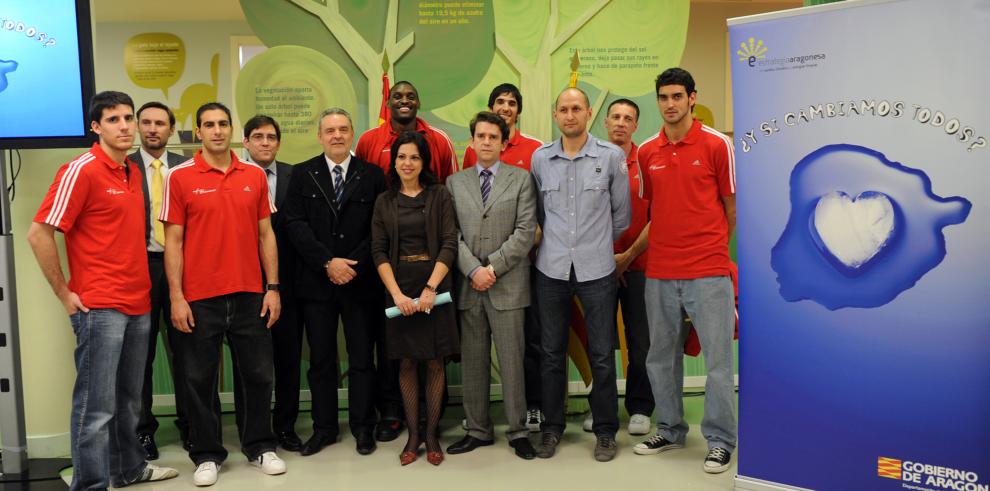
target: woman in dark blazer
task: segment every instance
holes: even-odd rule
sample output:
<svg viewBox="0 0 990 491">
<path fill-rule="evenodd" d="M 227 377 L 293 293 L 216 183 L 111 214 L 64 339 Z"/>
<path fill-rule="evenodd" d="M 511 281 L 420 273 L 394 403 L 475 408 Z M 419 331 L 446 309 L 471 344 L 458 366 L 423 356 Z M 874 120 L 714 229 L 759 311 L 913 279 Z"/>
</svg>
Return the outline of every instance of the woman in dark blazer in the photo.
<svg viewBox="0 0 990 491">
<path fill-rule="evenodd" d="M 438 466 L 444 458 L 436 431 L 442 407 L 442 396 L 445 385 L 444 358 L 459 352 L 460 346 L 453 303 L 440 306 L 434 305 L 437 293 L 452 291 L 451 267 L 455 264 L 457 248 L 457 232 L 452 201 L 447 189 L 439 184 L 430 170 L 431 155 L 424 136 L 415 132 L 402 132 L 391 147 L 391 163 L 388 178 L 391 187 L 377 198 L 373 212 L 371 253 L 387 292 L 386 303 L 399 309 L 402 315 L 386 321 L 386 352 L 389 358 L 400 360 L 399 384 L 402 395 L 408 431 L 408 441 L 400 457 L 400 464 L 406 465 L 416 460 L 421 442 L 418 430 L 419 408 L 417 365 L 425 363 L 425 386 L 427 417 L 426 435 L 427 461 Z"/>
</svg>

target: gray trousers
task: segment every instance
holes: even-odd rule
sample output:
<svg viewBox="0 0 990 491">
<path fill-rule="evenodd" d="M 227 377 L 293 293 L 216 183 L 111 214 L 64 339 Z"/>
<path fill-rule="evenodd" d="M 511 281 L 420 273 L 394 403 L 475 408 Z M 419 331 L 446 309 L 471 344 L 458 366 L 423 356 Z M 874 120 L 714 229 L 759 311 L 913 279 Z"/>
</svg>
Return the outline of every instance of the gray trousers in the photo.
<svg viewBox="0 0 990 491">
<path fill-rule="evenodd" d="M 683 417 L 683 348 L 689 330 L 682 321 L 682 308 L 690 317 L 700 339 L 707 370 L 706 392 L 701 430 L 709 448 L 719 447 L 733 452 L 736 446 L 736 427 L 732 348 L 735 318 L 733 284 L 727 275 L 687 280 L 669 280 L 647 279 L 645 295 L 650 332 L 650 346 L 646 361 L 646 368 L 653 390 L 656 403 L 657 433 L 672 442 L 684 443 L 689 428 Z"/>
<path fill-rule="evenodd" d="M 508 440 L 527 437 L 528 431 L 525 425 L 526 407 L 523 360 L 525 347 L 524 326 L 525 309 L 497 310 L 491 302 L 487 294 L 482 294 L 474 307 L 459 311 L 461 327 L 461 344 L 463 404 L 467 422 L 467 435 L 483 440 L 490 440 L 494 438 L 492 421 L 489 415 L 491 372 L 491 347 L 494 342 L 502 380 L 505 413 L 508 421 L 508 429 L 506 433 Z"/>
</svg>

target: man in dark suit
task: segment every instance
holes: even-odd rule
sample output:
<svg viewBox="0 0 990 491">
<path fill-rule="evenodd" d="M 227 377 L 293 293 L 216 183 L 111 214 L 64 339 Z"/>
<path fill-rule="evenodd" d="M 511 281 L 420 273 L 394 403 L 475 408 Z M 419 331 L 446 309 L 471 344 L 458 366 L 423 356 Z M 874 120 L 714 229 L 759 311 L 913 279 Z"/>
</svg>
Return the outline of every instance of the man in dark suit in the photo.
<svg viewBox="0 0 990 491">
<path fill-rule="evenodd" d="M 141 141 L 141 148 L 127 157 L 137 165 L 142 174 L 142 186 L 146 211 L 146 238 L 151 289 L 151 329 L 141 397 L 140 419 L 137 427 L 138 437 L 147 454 L 148 460 L 155 460 L 160 456 L 154 437 L 159 424 L 152 412 L 153 365 L 156 353 L 159 330 L 163 333 L 168 360 L 175 387 L 176 423 L 183 445 L 187 447 L 188 429 L 183 406 L 182 384 L 176 378 L 173 360 L 176 343 L 172 342 L 175 331 L 171 329 L 169 293 L 164 268 L 164 227 L 157 219 L 163 199 L 163 189 L 167 169 L 189 159 L 181 155 L 166 151 L 168 140 L 174 132 L 175 117 L 171 109 L 161 102 L 153 101 L 143 105 L 137 112 L 138 125 Z"/>
<path fill-rule="evenodd" d="M 273 349 L 274 381 L 274 407 L 272 413 L 273 430 L 280 446 L 289 452 L 302 450 L 302 442 L 294 428 L 299 411 L 300 369 L 302 349 L 302 329 L 301 318 L 293 287 L 296 253 L 287 237 L 284 214 L 278 211 L 270 216 L 277 245 L 282 307 L 281 316 L 271 330 Z M 264 168 L 268 182 L 269 194 L 280 211 L 284 206 L 293 166 L 276 160 L 281 134 L 279 125 L 272 117 L 257 114 L 246 122 L 244 128 L 244 146 L 248 153 L 248 160 Z"/>
<path fill-rule="evenodd" d="M 283 214 L 288 234 L 300 257 L 295 286 L 302 305 L 303 318 L 311 352 L 311 365 L 308 374 L 312 396 L 313 435 L 304 445 L 302 455 L 310 455 L 335 442 L 339 434 L 337 390 L 337 325 L 342 320 L 348 355 L 349 405 L 349 422 L 358 453 L 368 455 L 377 447 L 373 434 L 376 418 L 374 405 L 375 373 L 373 350 L 376 333 L 375 316 L 383 316 L 381 283 L 370 257 L 371 219 L 376 198 L 386 188 L 382 169 L 349 154 L 354 135 L 352 119 L 344 109 L 332 108 L 323 112 L 319 120 L 318 136 L 325 153 L 297 165 L 292 177 Z"/>
</svg>

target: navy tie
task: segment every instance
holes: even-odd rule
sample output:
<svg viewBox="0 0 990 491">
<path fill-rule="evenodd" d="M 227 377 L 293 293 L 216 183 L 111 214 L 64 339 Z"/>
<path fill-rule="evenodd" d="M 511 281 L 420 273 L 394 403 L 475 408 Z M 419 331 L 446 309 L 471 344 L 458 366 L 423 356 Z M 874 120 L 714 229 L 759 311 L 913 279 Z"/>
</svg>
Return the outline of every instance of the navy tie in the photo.
<svg viewBox="0 0 990 491">
<path fill-rule="evenodd" d="M 342 195 L 343 185 L 343 175 L 342 170 L 340 165 L 335 165 L 333 169 L 334 179 L 334 183 L 333 183 L 335 195 L 335 202 L 339 204 Z"/>
<path fill-rule="evenodd" d="M 487 204 L 488 197 L 491 190 L 491 182 L 492 174 L 490 170 L 486 169 L 480 172 L 481 180 L 481 193 L 483 204 Z"/>
</svg>

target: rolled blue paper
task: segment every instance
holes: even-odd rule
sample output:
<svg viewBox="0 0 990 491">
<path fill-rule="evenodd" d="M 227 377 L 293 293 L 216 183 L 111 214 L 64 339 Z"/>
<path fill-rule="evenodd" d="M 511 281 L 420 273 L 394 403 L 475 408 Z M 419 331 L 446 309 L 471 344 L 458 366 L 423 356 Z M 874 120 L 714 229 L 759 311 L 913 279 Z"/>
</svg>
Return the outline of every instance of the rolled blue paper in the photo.
<svg viewBox="0 0 990 491">
<path fill-rule="evenodd" d="M 442 292 L 444 293 L 437 294 L 434 302 L 434 306 L 438 306 L 452 302 L 452 298 L 449 292 Z M 385 309 L 385 314 L 389 319 L 397 317 L 402 315 L 398 307 L 392 307 Z M 413 299 L 414 303 L 418 304 L 419 298 Z"/>
</svg>

